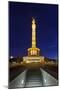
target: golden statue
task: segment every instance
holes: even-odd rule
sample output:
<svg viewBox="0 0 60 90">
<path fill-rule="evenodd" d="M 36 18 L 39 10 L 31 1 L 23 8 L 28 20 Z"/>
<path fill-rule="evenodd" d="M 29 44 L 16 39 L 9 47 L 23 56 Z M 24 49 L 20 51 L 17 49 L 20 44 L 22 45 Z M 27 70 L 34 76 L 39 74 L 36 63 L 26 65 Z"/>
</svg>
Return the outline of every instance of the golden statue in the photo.
<svg viewBox="0 0 60 90">
<path fill-rule="evenodd" d="M 36 30 L 36 28 L 35 19 L 33 17 L 32 24 L 32 30 Z"/>
</svg>

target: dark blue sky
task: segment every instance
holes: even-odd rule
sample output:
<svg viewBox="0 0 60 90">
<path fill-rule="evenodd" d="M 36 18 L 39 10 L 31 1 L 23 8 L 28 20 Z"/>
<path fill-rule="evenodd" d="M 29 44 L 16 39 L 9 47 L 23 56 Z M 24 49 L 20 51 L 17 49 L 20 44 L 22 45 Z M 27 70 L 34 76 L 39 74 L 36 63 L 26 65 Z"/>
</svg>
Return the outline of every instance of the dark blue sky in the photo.
<svg viewBox="0 0 60 90">
<path fill-rule="evenodd" d="M 46 57 L 53 58 L 57 58 L 58 54 L 57 56 L 58 50 L 58 5 L 44 4 L 37 4 L 29 3 L 13 2 L 9 2 L 9 55 L 12 56 L 16 57 L 19 56 L 23 56 L 27 55 L 27 50 L 30 46 L 31 48 L 31 34 L 32 34 L 31 30 L 32 32 L 31 27 L 32 17 L 35 17 L 37 26 L 36 33 L 37 31 L 37 47 L 41 49 L 41 55 Z"/>
</svg>

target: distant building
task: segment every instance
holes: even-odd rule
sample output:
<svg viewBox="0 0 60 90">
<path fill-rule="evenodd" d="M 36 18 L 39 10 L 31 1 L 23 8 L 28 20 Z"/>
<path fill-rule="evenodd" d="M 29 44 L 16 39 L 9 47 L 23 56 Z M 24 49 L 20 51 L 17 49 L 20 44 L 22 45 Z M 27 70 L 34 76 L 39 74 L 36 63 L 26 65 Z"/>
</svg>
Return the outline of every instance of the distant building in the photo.
<svg viewBox="0 0 60 90">
<path fill-rule="evenodd" d="M 21 63 L 23 60 L 23 58 L 18 56 L 17 59 L 17 63 Z"/>
</svg>

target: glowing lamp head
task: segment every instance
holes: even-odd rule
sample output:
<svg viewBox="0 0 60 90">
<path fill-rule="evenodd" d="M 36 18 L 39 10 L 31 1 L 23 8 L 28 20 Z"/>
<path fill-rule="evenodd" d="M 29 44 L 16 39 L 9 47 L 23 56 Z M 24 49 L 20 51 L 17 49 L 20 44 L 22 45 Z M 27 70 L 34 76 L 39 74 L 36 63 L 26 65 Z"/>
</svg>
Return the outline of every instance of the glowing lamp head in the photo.
<svg viewBox="0 0 60 90">
<path fill-rule="evenodd" d="M 10 56 L 11 59 L 13 59 L 13 56 Z"/>
</svg>

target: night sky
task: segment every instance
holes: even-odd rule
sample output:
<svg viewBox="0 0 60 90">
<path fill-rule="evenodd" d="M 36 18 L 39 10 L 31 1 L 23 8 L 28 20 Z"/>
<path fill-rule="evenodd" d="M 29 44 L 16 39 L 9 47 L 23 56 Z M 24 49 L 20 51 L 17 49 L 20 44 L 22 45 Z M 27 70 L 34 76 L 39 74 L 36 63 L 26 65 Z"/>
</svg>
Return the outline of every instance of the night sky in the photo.
<svg viewBox="0 0 60 90">
<path fill-rule="evenodd" d="M 27 49 L 31 47 L 31 42 L 32 38 L 31 36 L 32 32 L 31 28 L 32 18 L 33 16 L 36 20 L 37 27 L 36 29 L 37 43 L 37 47 L 41 49 L 41 55 L 46 57 L 53 58 L 57 58 L 58 56 L 57 52 L 58 54 L 58 5 L 44 4 L 37 4 L 29 3 L 13 2 L 9 2 L 9 56 L 15 56 L 13 57 L 21 56 L 19 57 L 26 56 L 27 54 Z"/>
</svg>

